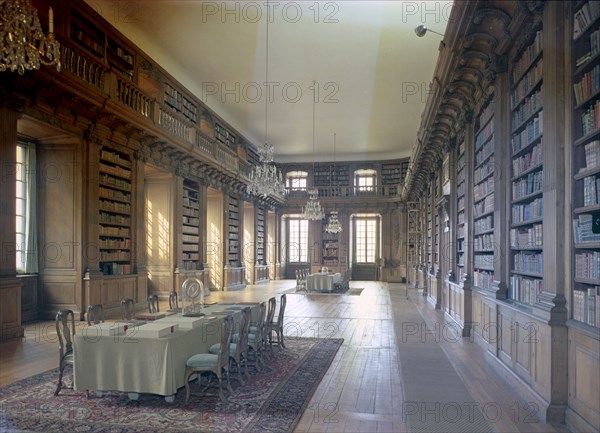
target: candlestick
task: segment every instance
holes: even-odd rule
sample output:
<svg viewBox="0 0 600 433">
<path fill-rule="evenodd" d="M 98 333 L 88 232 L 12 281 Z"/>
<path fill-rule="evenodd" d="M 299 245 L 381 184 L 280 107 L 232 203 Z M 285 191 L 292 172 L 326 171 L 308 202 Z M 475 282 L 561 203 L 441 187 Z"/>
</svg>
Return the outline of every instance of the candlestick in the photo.
<svg viewBox="0 0 600 433">
<path fill-rule="evenodd" d="M 51 6 L 49 9 L 49 33 L 53 33 L 54 20 L 53 19 L 53 10 Z"/>
</svg>

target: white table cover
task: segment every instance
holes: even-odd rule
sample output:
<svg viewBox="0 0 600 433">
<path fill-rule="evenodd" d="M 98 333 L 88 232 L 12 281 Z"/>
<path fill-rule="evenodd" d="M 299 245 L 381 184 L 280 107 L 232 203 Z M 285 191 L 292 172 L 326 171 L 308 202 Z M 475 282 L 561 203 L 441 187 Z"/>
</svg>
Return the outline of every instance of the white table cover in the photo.
<svg viewBox="0 0 600 433">
<path fill-rule="evenodd" d="M 330 274 L 318 273 L 307 275 L 307 289 L 310 291 L 332 291 L 334 283 L 341 282 L 341 273 Z"/>
</svg>

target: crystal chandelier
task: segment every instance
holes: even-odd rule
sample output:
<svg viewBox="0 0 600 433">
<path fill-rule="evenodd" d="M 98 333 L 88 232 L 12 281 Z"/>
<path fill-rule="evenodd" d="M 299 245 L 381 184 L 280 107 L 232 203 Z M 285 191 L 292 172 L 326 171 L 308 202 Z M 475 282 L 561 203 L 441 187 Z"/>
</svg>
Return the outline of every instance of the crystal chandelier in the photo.
<svg viewBox="0 0 600 433">
<path fill-rule="evenodd" d="M 326 232 L 332 234 L 337 234 L 342 231 L 342 227 L 339 221 L 338 216 L 338 212 L 334 209 L 336 208 L 335 204 L 337 192 L 332 190 L 333 198 L 333 206 L 334 210 L 330 214 L 329 220 L 327 225 L 325 229 Z M 333 180 L 333 175 L 335 174 L 336 140 L 336 135 L 334 132 L 334 151 L 333 172 L 330 177 L 330 187 L 332 184 Z"/>
<path fill-rule="evenodd" d="M 60 61 L 59 42 L 55 40 L 53 30 L 53 9 L 49 8 L 49 32 L 47 37 L 43 34 L 37 14 L 37 10 L 30 4 L 29 0 L 2 0 L 0 4 L 0 44 L 2 45 L 0 61 L 0 73 L 7 70 L 16 71 L 22 76 L 26 70 L 38 70 L 42 64 L 47 65 L 56 65 L 57 70 L 60 71 Z"/>
<path fill-rule="evenodd" d="M 310 220 L 321 220 L 325 217 L 324 211 L 318 199 L 318 190 L 312 189 L 307 191 L 309 195 L 309 199 L 305 205 L 302 214 L 303 218 Z"/>
<path fill-rule="evenodd" d="M 318 189 L 313 188 L 308 190 L 309 198 L 303 209 L 303 218 L 310 220 L 322 220 L 325 216 L 324 211 L 318 199 Z M 313 79 L 313 94 L 312 117 L 312 121 L 313 125 L 312 130 L 313 159 L 313 184 L 314 186 L 315 160 L 314 162 L 315 150 L 315 108 L 316 84 Z"/>
<path fill-rule="evenodd" d="M 258 150 L 260 164 L 254 167 L 249 178 L 249 184 L 247 188 L 248 193 L 265 197 L 271 195 L 284 195 L 286 191 L 281 172 L 277 170 L 274 160 L 274 146 L 268 143 L 268 97 L 265 97 L 265 142 Z M 268 60 L 269 26 L 269 19 L 267 16 L 266 23 L 266 32 L 265 79 L 265 83 L 269 83 L 268 74 L 268 68 L 269 64 Z M 269 7 L 267 0 L 267 8 Z"/>
</svg>

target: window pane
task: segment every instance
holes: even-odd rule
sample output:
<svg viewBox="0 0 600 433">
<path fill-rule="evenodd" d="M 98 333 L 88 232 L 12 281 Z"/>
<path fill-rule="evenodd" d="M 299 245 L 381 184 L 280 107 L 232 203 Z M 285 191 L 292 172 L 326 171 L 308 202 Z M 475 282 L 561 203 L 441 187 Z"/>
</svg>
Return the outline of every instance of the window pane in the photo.
<svg viewBox="0 0 600 433">
<path fill-rule="evenodd" d="M 291 219 L 288 221 L 289 233 L 288 256 L 288 262 L 308 262 L 308 221 L 299 219 Z"/>
</svg>

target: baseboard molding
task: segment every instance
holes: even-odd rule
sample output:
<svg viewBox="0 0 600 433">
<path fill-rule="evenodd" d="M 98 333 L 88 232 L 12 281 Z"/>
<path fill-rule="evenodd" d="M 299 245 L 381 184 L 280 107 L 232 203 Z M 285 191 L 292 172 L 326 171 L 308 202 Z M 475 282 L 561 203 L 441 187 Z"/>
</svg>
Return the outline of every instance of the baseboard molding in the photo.
<svg viewBox="0 0 600 433">
<path fill-rule="evenodd" d="M 567 407 L 565 415 L 565 423 L 568 429 L 574 432 L 587 433 L 597 433 L 598 429 L 595 428 L 570 407 Z"/>
</svg>

